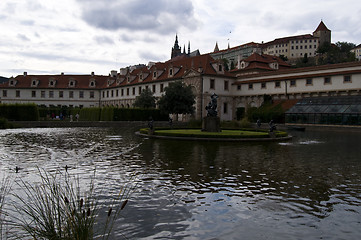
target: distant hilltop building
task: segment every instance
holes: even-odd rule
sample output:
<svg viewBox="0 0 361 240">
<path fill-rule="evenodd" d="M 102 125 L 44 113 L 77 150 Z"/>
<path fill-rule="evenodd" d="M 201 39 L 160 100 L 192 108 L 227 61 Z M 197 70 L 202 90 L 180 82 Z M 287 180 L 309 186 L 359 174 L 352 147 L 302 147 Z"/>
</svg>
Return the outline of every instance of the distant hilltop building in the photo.
<svg viewBox="0 0 361 240">
<path fill-rule="evenodd" d="M 254 53 L 271 55 L 276 56 L 283 56 L 292 62 L 296 59 L 304 57 L 305 53 L 309 57 L 314 57 L 319 46 L 326 42 L 331 43 L 331 32 L 322 21 L 321 21 L 316 29 L 313 34 L 309 34 L 285 37 L 276 39 L 272 41 L 264 43 L 256 43 L 252 42 L 241 45 L 235 47 L 219 50 L 217 42 L 214 51 L 210 55 L 215 59 L 226 59 L 228 62 L 230 68 L 232 62 L 235 67 L 240 65 L 240 61 L 250 56 Z"/>
<path fill-rule="evenodd" d="M 199 50 L 196 50 L 192 52 L 190 52 L 190 42 L 188 42 L 188 50 L 186 53 L 185 45 L 182 53 L 181 48 L 178 43 L 178 38 L 177 34 L 176 37 L 174 45 L 172 48 L 171 53 L 171 59 L 178 58 L 186 57 L 190 57 L 199 56 L 200 54 Z"/>
<path fill-rule="evenodd" d="M 361 44 L 357 46 L 350 51 L 354 53 L 357 60 L 360 61 L 361 59 Z"/>
<path fill-rule="evenodd" d="M 322 21 L 320 23 L 312 35 L 310 34 L 300 35 L 281 38 L 276 39 L 270 42 L 264 43 L 262 46 L 262 52 L 266 54 L 277 56 L 281 56 L 282 55 L 290 60 L 305 57 L 303 56 L 307 54 L 308 57 L 313 57 L 317 55 L 316 50 L 317 52 L 318 47 L 326 42 L 331 43 L 331 32 Z"/>
</svg>

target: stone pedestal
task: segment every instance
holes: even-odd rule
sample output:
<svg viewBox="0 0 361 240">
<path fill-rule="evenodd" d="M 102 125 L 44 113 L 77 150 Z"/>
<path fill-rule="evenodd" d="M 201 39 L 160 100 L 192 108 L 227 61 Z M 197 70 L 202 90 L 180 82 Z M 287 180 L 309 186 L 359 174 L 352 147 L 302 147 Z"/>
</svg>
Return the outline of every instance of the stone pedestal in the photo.
<svg viewBox="0 0 361 240">
<path fill-rule="evenodd" d="M 202 123 L 202 131 L 211 132 L 221 132 L 221 128 L 220 119 L 219 117 L 214 117 L 206 116 L 208 117 L 204 117 Z"/>
</svg>

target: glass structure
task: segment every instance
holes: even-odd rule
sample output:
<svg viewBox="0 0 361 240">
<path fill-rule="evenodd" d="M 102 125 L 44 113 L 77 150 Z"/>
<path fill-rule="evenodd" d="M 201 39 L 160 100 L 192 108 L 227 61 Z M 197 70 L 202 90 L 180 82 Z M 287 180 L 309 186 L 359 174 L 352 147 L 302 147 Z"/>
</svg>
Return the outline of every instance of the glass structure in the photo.
<svg viewBox="0 0 361 240">
<path fill-rule="evenodd" d="M 361 96 L 340 96 L 338 97 L 329 97 L 309 98 L 305 98 L 301 100 L 286 112 L 286 123 L 313 124 L 341 125 L 361 125 Z"/>
</svg>

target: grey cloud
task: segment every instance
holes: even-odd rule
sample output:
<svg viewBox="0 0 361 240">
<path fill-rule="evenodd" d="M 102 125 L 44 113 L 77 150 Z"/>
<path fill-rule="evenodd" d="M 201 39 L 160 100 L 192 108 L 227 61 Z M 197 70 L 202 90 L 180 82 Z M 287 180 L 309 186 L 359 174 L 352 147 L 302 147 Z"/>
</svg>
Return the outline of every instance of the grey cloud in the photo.
<svg viewBox="0 0 361 240">
<path fill-rule="evenodd" d="M 194 11 L 192 3 L 190 0 L 174 0 L 170 1 L 164 0 L 154 0 L 150 1 L 136 0 L 132 1 L 120 0 L 113 1 L 107 0 L 102 1 L 86 0 L 77 0 L 82 6 L 82 17 L 89 25 L 106 30 L 113 30 L 124 29 L 136 31 L 143 30 L 153 31 L 159 34 L 165 34 L 176 31 L 181 26 L 192 29 L 197 26 L 197 22 L 194 16 Z"/>
<path fill-rule="evenodd" d="M 94 38 L 97 43 L 100 44 L 114 44 L 114 41 L 110 38 L 106 36 L 97 36 Z"/>
<path fill-rule="evenodd" d="M 26 35 L 22 34 L 18 34 L 17 37 L 19 39 L 23 41 L 30 41 L 30 40 Z"/>
<path fill-rule="evenodd" d="M 163 60 L 168 58 L 168 56 L 166 56 L 163 54 L 156 54 L 149 51 L 139 51 L 138 53 L 141 58 L 146 60 L 147 61 L 163 61 Z"/>
<path fill-rule="evenodd" d="M 34 25 L 34 21 L 32 20 L 25 20 L 20 22 L 22 23 L 20 24 L 27 26 L 33 26 Z"/>
</svg>

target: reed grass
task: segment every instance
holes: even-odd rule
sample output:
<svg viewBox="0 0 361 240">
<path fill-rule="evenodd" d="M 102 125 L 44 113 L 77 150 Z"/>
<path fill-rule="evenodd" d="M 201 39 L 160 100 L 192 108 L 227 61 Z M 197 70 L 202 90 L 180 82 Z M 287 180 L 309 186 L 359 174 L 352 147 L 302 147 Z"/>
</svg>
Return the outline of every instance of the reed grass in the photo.
<svg viewBox="0 0 361 240">
<path fill-rule="evenodd" d="M 9 177 L 5 176 L 4 175 L 0 181 L 0 239 L 6 239 L 7 237 L 6 218 L 7 214 L 4 207 L 6 202 L 6 197 L 9 193 L 11 189 L 11 182 Z"/>
<path fill-rule="evenodd" d="M 13 228 L 14 238 L 29 239 L 46 239 L 63 240 L 108 239 L 111 235 L 115 220 L 119 217 L 121 210 L 123 210 L 128 201 L 129 196 L 136 186 L 133 184 L 123 186 L 112 200 L 107 212 L 100 212 L 104 207 L 100 202 L 95 189 L 95 170 L 87 189 L 80 185 L 79 177 L 72 177 L 67 173 L 63 174 L 59 172 L 51 174 L 39 169 L 40 182 L 37 184 L 32 184 L 20 179 L 15 183 L 23 190 L 21 194 L 13 194 L 15 199 L 12 203 L 15 212 L 10 222 Z M 104 216 L 106 220 L 102 227 L 98 228 L 99 232 L 95 231 L 96 224 L 103 225 L 96 221 L 100 219 L 103 223 Z"/>
</svg>

